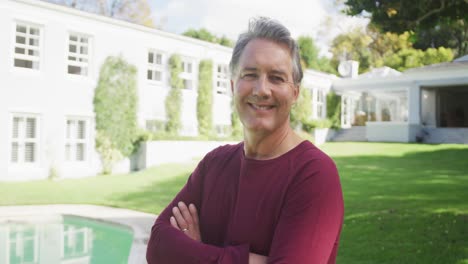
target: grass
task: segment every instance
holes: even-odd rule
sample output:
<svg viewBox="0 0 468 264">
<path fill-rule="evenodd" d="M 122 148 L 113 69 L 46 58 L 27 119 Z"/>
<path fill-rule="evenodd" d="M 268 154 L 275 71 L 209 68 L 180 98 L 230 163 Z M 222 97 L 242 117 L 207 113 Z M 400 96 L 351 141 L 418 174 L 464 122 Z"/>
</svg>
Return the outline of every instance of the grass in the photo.
<svg viewBox="0 0 468 264">
<path fill-rule="evenodd" d="M 345 222 L 343 227 L 337 263 L 351 264 L 382 263 L 423 263 L 468 264 L 468 145 L 431 145 L 376 143 L 327 143 L 321 148 L 334 158 L 340 172 L 345 200 Z M 19 183 L 0 183 L 0 205 L 71 203 L 86 203 L 128 208 L 153 213 L 161 211 L 169 202 L 185 182 L 195 163 L 182 165 L 170 164 L 127 175 L 100 176 L 92 178 L 71 180 L 23 182 Z"/>
</svg>

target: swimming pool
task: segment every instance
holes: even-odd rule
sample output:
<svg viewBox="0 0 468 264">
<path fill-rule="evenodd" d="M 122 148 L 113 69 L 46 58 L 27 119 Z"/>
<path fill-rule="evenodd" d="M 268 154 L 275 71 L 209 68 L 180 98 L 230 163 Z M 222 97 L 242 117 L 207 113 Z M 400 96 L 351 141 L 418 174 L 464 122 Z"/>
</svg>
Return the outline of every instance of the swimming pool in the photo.
<svg viewBox="0 0 468 264">
<path fill-rule="evenodd" d="M 127 263 L 132 245 L 134 235 L 132 230 L 125 226 L 68 215 L 57 215 L 45 217 L 12 218 L 7 221 L 0 222 L 0 264 L 7 264 L 60 264 L 111 264 Z"/>
</svg>

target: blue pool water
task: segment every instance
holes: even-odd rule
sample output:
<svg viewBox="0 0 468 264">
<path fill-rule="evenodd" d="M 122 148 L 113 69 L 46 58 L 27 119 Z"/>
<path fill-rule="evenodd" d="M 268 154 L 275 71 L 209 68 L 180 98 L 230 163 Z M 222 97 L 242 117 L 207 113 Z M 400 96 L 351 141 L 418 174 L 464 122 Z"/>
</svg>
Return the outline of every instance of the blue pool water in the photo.
<svg viewBox="0 0 468 264">
<path fill-rule="evenodd" d="M 61 216 L 39 223 L 32 223 L 15 220 L 4 223 L 0 223 L 0 264 L 63 264 L 67 263 L 80 264 L 112 264 L 127 263 L 133 239 L 133 232 L 128 228 L 121 226 L 74 216 Z"/>
</svg>

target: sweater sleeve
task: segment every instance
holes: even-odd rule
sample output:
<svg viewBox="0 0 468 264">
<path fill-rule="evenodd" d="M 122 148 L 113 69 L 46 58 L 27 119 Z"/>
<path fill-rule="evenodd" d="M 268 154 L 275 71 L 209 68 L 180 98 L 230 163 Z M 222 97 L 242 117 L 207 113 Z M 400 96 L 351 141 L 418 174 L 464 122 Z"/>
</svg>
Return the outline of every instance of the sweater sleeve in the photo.
<svg viewBox="0 0 468 264">
<path fill-rule="evenodd" d="M 169 220 L 172 215 L 172 209 L 180 200 L 188 204 L 193 203 L 199 210 L 201 207 L 201 199 L 205 169 L 209 153 L 198 165 L 189 178 L 186 184 L 173 200 L 162 212 L 157 218 L 151 230 L 151 235 L 148 244 L 146 255 L 147 260 L 149 264 L 157 263 L 162 264 L 183 263 L 188 264 L 197 263 L 238 264 L 248 263 L 249 249 L 249 245 L 243 245 L 220 247 L 206 244 L 193 240 L 180 231 L 172 227 Z"/>
<path fill-rule="evenodd" d="M 344 210 L 342 192 L 337 170 L 333 161 L 326 156 L 318 161 L 319 166 L 306 166 L 292 182 L 287 193 L 273 239 L 268 263 L 283 264 L 288 263 L 320 264 L 335 263 L 337 246 L 343 220 Z"/>
</svg>

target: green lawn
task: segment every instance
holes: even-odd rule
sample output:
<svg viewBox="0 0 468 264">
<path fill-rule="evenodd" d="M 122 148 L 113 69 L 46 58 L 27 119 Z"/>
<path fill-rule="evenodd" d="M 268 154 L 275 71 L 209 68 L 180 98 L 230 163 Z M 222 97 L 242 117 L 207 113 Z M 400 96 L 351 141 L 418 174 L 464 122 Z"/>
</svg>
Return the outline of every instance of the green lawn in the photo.
<svg viewBox="0 0 468 264">
<path fill-rule="evenodd" d="M 345 222 L 342 233 L 338 264 L 366 263 L 423 263 L 468 264 L 468 145 L 427 145 L 405 144 L 363 143 L 327 143 L 321 148 L 334 158 L 339 169 L 345 198 Z M 0 205 L 68 203 L 86 203 L 128 208 L 155 213 L 161 211 L 185 182 L 189 173 L 194 168 L 194 164 L 164 165 L 141 172 L 124 175 L 102 176 L 84 179 L 55 181 L 43 181 L 12 183 L 0 183 Z"/>
</svg>

